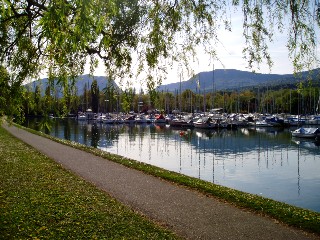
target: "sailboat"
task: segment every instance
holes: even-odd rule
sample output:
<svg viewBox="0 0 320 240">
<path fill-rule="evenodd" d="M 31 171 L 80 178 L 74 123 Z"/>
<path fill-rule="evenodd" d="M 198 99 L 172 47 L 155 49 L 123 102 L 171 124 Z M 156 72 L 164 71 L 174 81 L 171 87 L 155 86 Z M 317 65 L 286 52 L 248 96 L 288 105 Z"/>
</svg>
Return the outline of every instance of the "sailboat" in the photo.
<svg viewBox="0 0 320 240">
<path fill-rule="evenodd" d="M 186 117 L 182 117 L 181 114 L 181 92 L 182 94 L 181 87 L 181 73 L 180 76 L 180 91 L 179 108 L 179 115 L 180 116 L 176 117 L 169 122 L 170 127 L 185 128 L 189 128 L 193 127 L 193 123 L 192 119 L 187 119 Z"/>
<path fill-rule="evenodd" d="M 320 137 L 320 132 L 319 128 L 308 128 L 302 127 L 297 129 L 291 132 L 293 137 L 306 138 L 315 138 Z"/>
<path fill-rule="evenodd" d="M 203 118 L 199 118 L 196 122 L 193 123 L 195 128 L 208 129 L 212 129 L 217 127 L 215 122 L 209 117 L 201 117 Z"/>
</svg>

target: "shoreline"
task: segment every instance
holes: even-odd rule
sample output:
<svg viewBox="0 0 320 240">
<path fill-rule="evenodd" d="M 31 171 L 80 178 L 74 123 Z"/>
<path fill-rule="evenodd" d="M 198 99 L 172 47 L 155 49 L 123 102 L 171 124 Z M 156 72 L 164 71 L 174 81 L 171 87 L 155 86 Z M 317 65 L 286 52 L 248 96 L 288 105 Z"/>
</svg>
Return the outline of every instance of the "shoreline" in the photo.
<svg viewBox="0 0 320 240">
<path fill-rule="evenodd" d="M 133 167 L 145 173 L 154 175 L 163 179 L 183 185 L 190 189 L 199 191 L 206 195 L 210 195 L 214 198 L 218 197 L 220 198 L 219 202 L 227 201 L 232 204 L 245 209 L 256 212 L 253 215 L 268 215 L 280 221 L 292 225 L 318 234 L 319 232 L 319 219 L 320 214 L 303 209 L 292 207 L 292 206 L 249 194 L 242 193 L 242 192 L 207 183 L 199 180 L 177 174 L 133 161 L 132 160 L 106 153 L 104 153 L 99 150 L 88 147 L 63 140 L 55 139 L 49 136 L 53 140 L 73 147 L 74 148 L 78 148 L 91 153 L 128 166 Z M 28 131 L 33 132 L 39 135 L 43 135 L 41 133 L 28 129 Z M 288 208 L 292 216 L 286 216 L 288 213 Z M 282 215 L 280 218 L 276 215 Z M 236 211 L 244 211 L 239 209 Z M 307 217 L 311 220 L 306 220 Z"/>
</svg>

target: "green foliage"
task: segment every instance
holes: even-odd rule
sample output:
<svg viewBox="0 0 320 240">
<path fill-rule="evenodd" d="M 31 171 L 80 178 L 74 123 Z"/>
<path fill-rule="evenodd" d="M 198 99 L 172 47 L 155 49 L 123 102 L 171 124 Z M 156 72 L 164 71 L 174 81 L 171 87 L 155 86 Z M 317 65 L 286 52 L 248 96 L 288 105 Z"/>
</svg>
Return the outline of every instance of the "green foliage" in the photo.
<svg viewBox="0 0 320 240">
<path fill-rule="evenodd" d="M 102 59 L 110 76 L 132 76 L 131 67 L 133 60 L 138 57 L 138 72 L 145 71 L 151 76 L 160 76 L 173 61 L 178 61 L 187 66 L 190 58 L 194 55 L 198 46 L 203 46 L 213 59 L 217 58 L 216 53 L 216 43 L 219 42 L 218 30 L 222 28 L 228 31 L 232 30 L 229 11 L 233 11 L 233 7 L 240 9 L 243 14 L 243 34 L 246 40 L 244 55 L 250 68 L 254 68 L 254 64 L 260 65 L 264 60 L 272 67 L 272 61 L 268 49 L 268 44 L 272 39 L 274 31 L 281 31 L 288 30 L 288 47 L 291 52 L 292 60 L 296 70 L 313 65 L 317 59 L 316 54 L 317 35 L 315 34 L 319 25 L 319 5 L 309 0 L 297 1 L 220 1 L 211 0 L 191 1 L 174 1 L 168 0 L 160 1 L 118 0 L 95 0 L 89 1 L 85 0 L 31 1 L 9 1 L 2 1 L 0 20 L 0 60 L 21 83 L 27 78 L 35 77 L 45 67 L 48 71 L 49 77 L 55 77 L 68 76 L 75 76 L 82 73 L 86 62 L 90 59 L 92 70 L 96 67 L 98 59 Z"/>
<path fill-rule="evenodd" d="M 205 93 L 195 93 L 190 90 L 183 91 L 180 96 L 179 92 L 174 93 L 168 92 L 159 92 L 155 87 L 150 80 L 150 88 L 147 94 L 142 93 L 136 94 L 134 89 L 129 87 L 123 91 L 116 90 L 113 85 L 107 85 L 101 92 L 94 83 L 89 90 L 86 83 L 81 95 L 77 97 L 78 90 L 75 88 L 69 88 L 70 93 L 68 98 L 58 99 L 57 94 L 52 93 L 50 85 L 45 91 L 45 95 L 41 96 L 39 87 L 33 90 L 25 89 L 21 96 L 21 112 L 26 115 L 39 115 L 46 116 L 52 112 L 56 117 L 70 113 L 75 114 L 79 111 L 84 111 L 89 108 L 95 109 L 94 112 L 105 112 L 122 111 L 126 112 L 133 111 L 137 112 L 157 109 L 167 113 L 179 107 L 181 97 L 181 110 L 184 112 L 192 112 L 205 109 L 208 111 L 214 108 L 223 108 L 226 113 L 243 112 L 278 113 L 305 114 L 315 114 L 319 112 L 319 84 L 308 81 L 302 81 L 297 85 L 293 84 L 288 86 L 287 85 L 270 87 L 263 87 L 230 91 L 207 92 Z"/>
<path fill-rule="evenodd" d="M 17 122 L 22 122 L 24 117 L 23 114 L 22 103 L 23 99 L 22 97 L 23 91 L 23 87 L 20 86 L 19 82 L 15 82 L 14 80 L 7 70 L 1 64 L 0 67 L 0 116 L 5 115 L 7 115 L 10 119 L 15 118 Z"/>
<path fill-rule="evenodd" d="M 0 116 L 6 114 L 7 101 L 6 101 L 8 96 L 9 96 L 10 91 L 9 82 L 9 75 L 5 68 L 1 66 L 0 67 L 0 93 L 1 91 L 0 100 Z"/>
<path fill-rule="evenodd" d="M 66 114 L 71 110 L 73 79 L 84 72 L 85 65 L 89 60 L 91 73 L 97 66 L 98 59 L 103 61 L 107 75 L 115 79 L 121 79 L 125 77 L 135 78 L 133 71 L 146 74 L 145 81 L 150 92 L 153 105 L 158 101 L 154 89 L 160 84 L 168 69 L 177 61 L 190 70 L 189 60 L 195 56 L 198 47 L 202 46 L 214 61 L 219 58 L 216 53 L 219 41 L 218 30 L 232 31 L 232 23 L 229 17 L 234 8 L 243 12 L 243 34 L 246 42 L 243 53 L 250 69 L 259 69 L 259 65 L 265 61 L 271 67 L 273 63 L 267 46 L 273 39 L 273 32 L 288 30 L 288 41 L 287 45 L 294 68 L 297 72 L 305 67 L 310 69 L 318 65 L 317 44 L 318 39 L 316 33 L 319 28 L 319 3 L 307 0 L 297 1 L 268 1 L 264 0 L 228 1 L 207 0 L 191 1 L 184 0 L 178 1 L 167 0 L 159 1 L 124 0 L 68 0 L 46 1 L 24 1 L 4 0 L 0 6 L 0 63 L 9 73 L 12 83 L 10 87 L 19 88 L 24 81 L 37 78 L 41 71 L 47 71 L 49 79 L 57 78 L 64 92 L 64 97 L 62 111 Z M 35 106 L 37 112 L 41 111 Z M 16 104 L 14 100 L 10 104 Z"/>
<path fill-rule="evenodd" d="M 123 94 L 122 95 L 122 99 L 121 97 L 122 103 L 122 108 L 125 113 L 128 113 L 131 109 L 133 101 L 134 95 L 135 94 L 133 89 L 132 88 L 128 88 L 130 89 L 125 90 Z"/>
</svg>

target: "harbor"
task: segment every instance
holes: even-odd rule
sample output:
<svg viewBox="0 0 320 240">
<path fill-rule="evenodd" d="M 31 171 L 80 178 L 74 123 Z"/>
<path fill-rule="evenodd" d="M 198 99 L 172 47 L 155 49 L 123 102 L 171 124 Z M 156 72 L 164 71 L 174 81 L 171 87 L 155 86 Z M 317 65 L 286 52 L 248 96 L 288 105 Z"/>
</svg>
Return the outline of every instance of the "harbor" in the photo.
<svg viewBox="0 0 320 240">
<path fill-rule="evenodd" d="M 81 120 L 74 118 L 59 119 L 53 118 L 51 124 L 51 129 L 46 131 L 47 134 L 97 148 L 112 153 L 160 167 L 172 171 L 197 178 L 220 185 L 259 195 L 315 211 L 320 212 L 320 197 L 319 193 L 320 185 L 319 173 L 320 165 L 320 145 L 317 139 L 292 137 L 292 133 L 298 126 L 277 127 L 273 126 L 259 126 L 255 124 L 239 125 L 235 128 L 215 128 L 209 129 L 193 127 L 176 127 L 167 122 L 163 123 L 157 123 L 153 121 L 149 123 L 128 122 L 108 124 L 98 119 L 92 120 Z M 41 120 L 37 119 L 28 119 L 24 125 L 33 129 L 40 130 Z M 121 114 L 110 114 L 110 116 L 120 116 Z M 300 115 L 299 122 L 303 119 Z"/>
<path fill-rule="evenodd" d="M 183 123 L 190 123 L 185 126 L 189 127 L 210 128 L 231 128 L 251 126 L 266 127 L 290 127 L 306 125 L 320 125 L 320 115 L 293 115 L 284 113 L 280 114 L 242 113 L 230 113 L 232 114 L 222 113 L 222 109 L 214 109 L 209 112 L 190 113 L 182 112 L 175 110 L 170 114 L 163 114 L 156 110 L 148 113 L 139 113 L 131 112 L 126 114 L 124 113 L 95 113 L 90 109 L 84 112 L 80 112 L 76 115 L 76 119 L 80 121 L 95 121 L 108 124 L 138 124 L 159 123 L 163 123 L 176 126 L 175 122 L 179 121 Z M 209 123 L 206 125 L 201 125 L 196 123 Z"/>
</svg>

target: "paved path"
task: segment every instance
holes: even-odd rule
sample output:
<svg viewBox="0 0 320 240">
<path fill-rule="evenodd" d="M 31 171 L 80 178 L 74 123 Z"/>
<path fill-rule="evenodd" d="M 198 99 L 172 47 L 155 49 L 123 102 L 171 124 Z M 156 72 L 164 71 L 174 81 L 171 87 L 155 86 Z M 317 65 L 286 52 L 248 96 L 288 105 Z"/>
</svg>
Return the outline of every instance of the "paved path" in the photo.
<svg viewBox="0 0 320 240">
<path fill-rule="evenodd" d="M 15 136 L 51 158 L 73 172 L 102 189 L 118 200 L 144 215 L 161 223 L 181 236 L 187 239 L 261 239 L 319 239 L 319 236 L 308 235 L 298 230 L 282 225 L 271 219 L 259 216 L 255 214 L 235 207 L 199 193 L 167 182 L 155 177 L 150 176 L 136 170 L 130 169 L 121 165 L 53 141 L 30 133 L 21 129 L 3 124 L 4 127 Z"/>
</svg>

